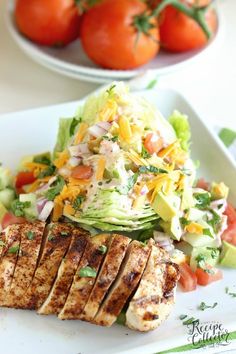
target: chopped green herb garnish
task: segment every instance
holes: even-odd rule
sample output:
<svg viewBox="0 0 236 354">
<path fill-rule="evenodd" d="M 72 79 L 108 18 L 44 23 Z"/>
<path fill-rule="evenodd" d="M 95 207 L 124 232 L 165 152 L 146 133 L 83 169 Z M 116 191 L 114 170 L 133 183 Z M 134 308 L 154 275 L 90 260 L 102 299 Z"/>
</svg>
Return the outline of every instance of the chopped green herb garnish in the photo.
<svg viewBox="0 0 236 354">
<path fill-rule="evenodd" d="M 221 222 L 221 218 L 215 211 L 211 209 L 212 210 L 208 210 L 211 212 L 212 216 L 212 218 L 207 220 L 208 224 L 212 226 L 214 231 L 216 232 L 218 231 L 217 228 L 218 226 Z"/>
<path fill-rule="evenodd" d="M 207 247 L 208 250 L 211 250 L 211 258 L 213 259 L 217 259 L 219 255 L 219 250 L 216 248 Z"/>
<path fill-rule="evenodd" d="M 141 157 L 147 159 L 151 157 L 151 153 L 150 155 L 144 146 L 142 146 Z"/>
<path fill-rule="evenodd" d="M 33 160 L 33 162 L 42 164 L 46 165 L 50 165 L 51 163 L 51 161 L 48 155 L 38 155 L 40 156 L 35 156 Z"/>
<path fill-rule="evenodd" d="M 199 322 L 199 319 L 194 319 L 196 318 L 192 317 L 188 319 L 183 322 L 183 325 L 189 325 L 194 323 L 195 322 Z"/>
<path fill-rule="evenodd" d="M 30 207 L 31 206 L 31 202 L 29 201 L 24 202 L 20 202 L 18 198 L 17 200 L 14 200 L 11 205 L 11 209 L 15 216 L 20 217 L 25 216 L 25 209 Z"/>
<path fill-rule="evenodd" d="M 180 220 L 181 224 L 184 226 L 188 225 L 192 222 L 190 221 L 186 218 L 185 217 L 181 217 Z"/>
<path fill-rule="evenodd" d="M 124 326 L 126 322 L 126 313 L 122 310 L 120 314 L 118 316 L 116 320 L 116 323 L 120 325 L 123 325 Z"/>
<path fill-rule="evenodd" d="M 0 241 L 0 247 L 1 247 L 5 246 L 5 242 L 1 240 Z"/>
<path fill-rule="evenodd" d="M 140 242 L 144 242 L 151 238 L 152 236 L 153 238 L 153 234 L 154 230 L 152 227 L 152 229 L 148 229 L 143 231 L 139 234 L 138 239 Z"/>
<path fill-rule="evenodd" d="M 52 234 L 51 233 L 48 237 L 48 240 L 51 241 L 54 239 L 54 235 Z"/>
<path fill-rule="evenodd" d="M 8 253 L 13 254 L 17 253 L 19 251 L 20 245 L 15 246 L 11 247 L 10 247 L 8 251 Z"/>
<path fill-rule="evenodd" d="M 103 245 L 101 245 L 98 249 L 101 254 L 105 254 L 107 251 L 107 246 Z"/>
<path fill-rule="evenodd" d="M 203 231 L 203 235 L 206 235 L 214 238 L 214 236 L 209 228 L 204 228 Z"/>
<path fill-rule="evenodd" d="M 73 204 L 73 207 L 76 211 L 80 209 L 82 203 L 85 199 L 85 197 L 83 196 L 77 196 Z"/>
<path fill-rule="evenodd" d="M 59 195 L 65 184 L 65 183 L 64 179 L 60 176 L 58 176 L 56 181 L 53 184 L 52 188 L 49 189 L 45 194 L 46 198 L 49 200 L 53 201 L 57 195 Z"/>
<path fill-rule="evenodd" d="M 181 320 L 185 320 L 183 319 L 187 318 L 187 315 L 183 314 L 179 316 L 180 321 Z"/>
<path fill-rule="evenodd" d="M 79 274 L 77 274 L 81 277 L 88 277 L 95 278 L 97 274 L 96 270 L 88 266 L 87 266 L 85 267 L 84 267 L 79 270 Z"/>
<path fill-rule="evenodd" d="M 202 269 L 205 269 L 206 265 L 207 256 L 203 254 L 200 254 L 195 258 L 197 262 L 197 266 Z"/>
<path fill-rule="evenodd" d="M 139 173 L 151 173 L 155 174 L 162 173 L 168 173 L 168 171 L 161 168 L 158 168 L 154 166 L 150 165 L 151 166 L 141 166 L 139 169 Z"/>
<path fill-rule="evenodd" d="M 196 205 L 197 208 L 202 209 L 207 209 L 205 208 L 209 207 L 210 203 L 211 202 L 209 193 L 195 193 L 194 196 L 197 202 Z"/>
<path fill-rule="evenodd" d="M 111 95 L 112 94 L 114 89 L 116 86 L 115 84 L 112 85 L 105 91 L 109 94 L 107 95 Z"/>
<path fill-rule="evenodd" d="M 29 240 L 33 240 L 35 236 L 35 233 L 32 231 L 28 231 L 26 234 L 26 235 Z"/>
<path fill-rule="evenodd" d="M 231 292 L 229 289 L 229 287 L 226 287 L 225 290 L 226 294 L 227 294 L 232 297 L 235 298 L 236 298 L 236 293 L 235 292 Z"/>
<path fill-rule="evenodd" d="M 39 173 L 38 178 L 44 178 L 50 176 L 52 176 L 54 173 L 56 169 L 54 165 L 49 165 L 48 168 L 45 169 Z"/>
<path fill-rule="evenodd" d="M 70 132 L 69 130 L 70 137 L 74 135 L 75 131 L 76 128 L 79 123 L 81 123 L 82 119 L 81 117 L 79 118 L 75 118 L 75 116 L 72 120 L 70 127 Z"/>
<path fill-rule="evenodd" d="M 211 309 L 215 308 L 218 304 L 216 301 L 213 305 L 206 305 L 206 304 L 205 302 L 201 302 L 199 306 L 198 307 L 199 310 L 203 311 L 207 309 Z"/>
<path fill-rule="evenodd" d="M 69 235 L 70 234 L 66 231 L 61 231 L 60 234 L 61 236 L 65 237 Z"/>
<path fill-rule="evenodd" d="M 133 187 L 137 181 L 138 177 L 138 173 L 135 173 L 134 175 L 128 178 L 127 185 L 123 186 L 122 185 L 117 187 L 116 188 L 116 192 L 117 190 L 120 194 L 127 195 L 128 193 Z"/>
</svg>

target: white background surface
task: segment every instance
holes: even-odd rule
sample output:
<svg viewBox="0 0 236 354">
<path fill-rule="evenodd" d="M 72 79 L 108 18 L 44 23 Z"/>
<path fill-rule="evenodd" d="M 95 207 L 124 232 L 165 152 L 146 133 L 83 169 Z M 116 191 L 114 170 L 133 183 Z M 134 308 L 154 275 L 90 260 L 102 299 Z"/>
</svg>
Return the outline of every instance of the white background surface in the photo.
<svg viewBox="0 0 236 354">
<path fill-rule="evenodd" d="M 219 8 L 224 18 L 224 25 L 225 31 L 224 38 L 215 50 L 208 55 L 180 71 L 160 79 L 160 85 L 172 87 L 184 93 L 191 101 L 198 110 L 207 120 L 212 125 L 220 125 L 229 126 L 236 129 L 236 16 L 236 0 L 216 0 Z M 7 31 L 4 19 L 4 16 L 7 0 L 0 0 L 0 42 L 1 46 L 0 53 L 0 113 L 10 112 L 29 108 L 78 99 L 95 89 L 97 85 L 74 80 L 62 76 L 46 69 L 35 63 L 22 52 L 13 41 Z"/>
</svg>

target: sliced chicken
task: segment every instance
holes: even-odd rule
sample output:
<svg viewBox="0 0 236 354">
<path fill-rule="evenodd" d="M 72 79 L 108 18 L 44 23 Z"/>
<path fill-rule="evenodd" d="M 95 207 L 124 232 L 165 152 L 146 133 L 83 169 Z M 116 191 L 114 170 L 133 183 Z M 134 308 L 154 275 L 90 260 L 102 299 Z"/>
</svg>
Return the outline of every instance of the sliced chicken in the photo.
<svg viewBox="0 0 236 354">
<path fill-rule="evenodd" d="M 92 321 L 96 314 L 99 309 L 99 307 L 103 300 L 110 287 L 116 278 L 127 249 L 131 239 L 127 237 L 120 235 L 113 234 L 112 237 L 111 242 L 104 261 L 90 296 L 80 317 L 80 319 L 88 321 Z"/>
<path fill-rule="evenodd" d="M 111 237 L 107 234 L 103 234 L 92 237 L 88 243 L 83 256 L 80 263 L 75 275 L 73 281 L 70 291 L 65 304 L 58 316 L 61 319 L 79 319 L 82 312 L 85 306 L 91 292 L 97 276 L 99 270 L 105 255 L 102 251 L 103 247 L 108 247 L 109 241 Z"/>
<path fill-rule="evenodd" d="M 179 275 L 178 266 L 170 262 L 168 254 L 162 249 L 156 246 L 155 246 L 154 241 L 151 247 L 151 253 L 149 259 L 138 288 L 129 304 L 126 314 L 126 324 L 129 328 L 141 331 L 149 331 L 158 327 L 168 316 L 172 308 L 174 301 L 174 290 L 176 286 Z"/>
<path fill-rule="evenodd" d="M 0 307 L 5 305 L 6 296 L 10 289 L 18 256 L 20 245 L 20 239 L 21 231 L 23 227 L 22 224 L 12 225 L 8 226 L 4 232 L 5 234 L 2 239 L 3 243 L 2 252 L 0 260 Z"/>
<path fill-rule="evenodd" d="M 132 241 L 128 248 L 125 258 L 116 280 L 109 292 L 96 316 L 93 322 L 100 325 L 106 326 L 110 326 L 113 324 L 123 308 L 131 294 L 133 293 L 137 286 L 143 273 L 145 267 L 150 253 L 150 247 L 144 245 L 137 241 Z"/>
<path fill-rule="evenodd" d="M 72 283 L 75 272 L 81 259 L 87 244 L 88 240 L 90 236 L 88 232 L 87 232 L 82 229 L 74 229 L 72 235 L 71 243 L 67 253 L 62 261 L 57 274 L 57 277 L 51 290 L 49 295 L 41 307 L 39 308 L 38 313 L 46 315 L 51 314 L 58 314 L 64 306 L 70 287 Z"/>
<path fill-rule="evenodd" d="M 20 307 L 24 308 L 33 309 L 37 309 L 41 306 L 48 296 L 52 286 L 57 273 L 58 269 L 63 258 L 66 253 L 70 243 L 72 231 L 71 225 L 66 223 L 55 223 L 49 225 L 47 229 L 47 236 L 44 247 L 42 251 L 42 254 L 40 259 L 31 284 L 24 295 L 21 302 Z"/>
<path fill-rule="evenodd" d="M 45 223 L 41 222 L 36 222 L 34 223 L 26 223 L 22 225 L 21 232 L 21 239 L 20 248 L 16 265 L 14 273 L 14 277 L 11 286 L 11 288 L 8 294 L 5 302 L 5 306 L 16 308 L 18 308 L 20 301 L 31 282 L 36 268 L 38 258 L 45 226 Z"/>
</svg>

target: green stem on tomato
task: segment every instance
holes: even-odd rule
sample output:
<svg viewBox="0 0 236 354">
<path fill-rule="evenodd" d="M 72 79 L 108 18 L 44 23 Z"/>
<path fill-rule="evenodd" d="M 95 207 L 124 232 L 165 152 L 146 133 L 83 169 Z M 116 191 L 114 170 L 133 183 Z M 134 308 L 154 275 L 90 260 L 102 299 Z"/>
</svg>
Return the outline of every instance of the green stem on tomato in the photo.
<svg viewBox="0 0 236 354">
<path fill-rule="evenodd" d="M 208 39 L 210 39 L 212 34 L 206 22 L 205 17 L 205 11 L 206 11 L 208 7 L 200 7 L 202 8 L 188 6 L 178 0 L 164 0 L 151 12 L 151 17 L 158 17 L 162 11 L 163 11 L 166 6 L 171 5 L 184 14 L 193 19 L 197 22 L 202 29 Z"/>
</svg>

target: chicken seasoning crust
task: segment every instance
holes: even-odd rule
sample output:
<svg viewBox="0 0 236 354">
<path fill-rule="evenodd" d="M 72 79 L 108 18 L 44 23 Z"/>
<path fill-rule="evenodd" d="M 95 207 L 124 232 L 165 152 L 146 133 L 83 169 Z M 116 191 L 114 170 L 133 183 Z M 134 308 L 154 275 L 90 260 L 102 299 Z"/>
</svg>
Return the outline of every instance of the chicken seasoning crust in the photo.
<svg viewBox="0 0 236 354">
<path fill-rule="evenodd" d="M 179 275 L 178 266 L 170 261 L 169 255 L 162 249 L 155 244 L 154 240 L 149 240 L 146 245 L 141 242 L 119 234 L 99 234 L 92 237 L 88 232 L 69 223 L 53 223 L 46 226 L 44 222 L 35 222 L 31 223 L 27 222 L 22 224 L 9 226 L 1 235 L 0 276 L 0 306 L 29 309 L 36 309 L 39 314 L 57 314 L 60 319 L 78 319 L 102 326 L 110 326 L 114 323 L 121 312 L 126 308 L 126 324 L 129 328 L 141 331 L 146 331 L 156 328 L 169 314 L 174 302 L 174 292 Z"/>
</svg>

